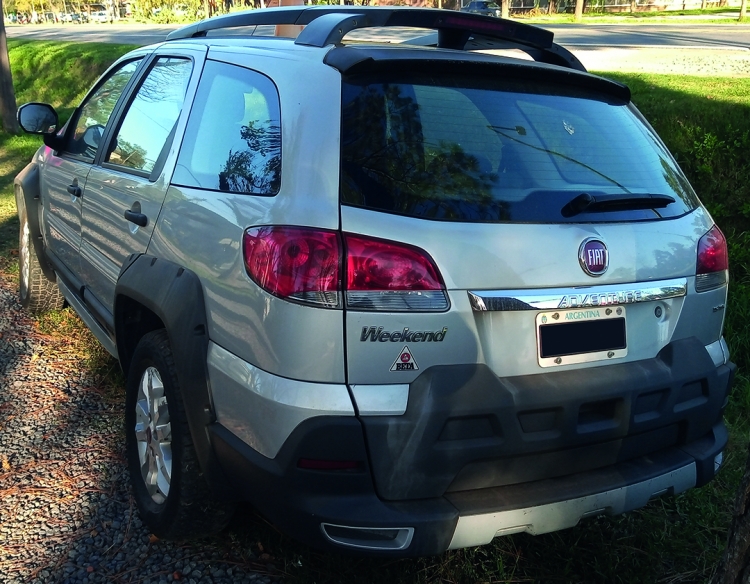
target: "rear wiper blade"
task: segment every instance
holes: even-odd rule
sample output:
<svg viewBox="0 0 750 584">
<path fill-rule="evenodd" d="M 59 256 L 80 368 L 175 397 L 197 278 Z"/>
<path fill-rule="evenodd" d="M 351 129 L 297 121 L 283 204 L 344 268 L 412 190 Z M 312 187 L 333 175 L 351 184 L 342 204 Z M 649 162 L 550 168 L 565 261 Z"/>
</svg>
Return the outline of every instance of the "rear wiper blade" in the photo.
<svg viewBox="0 0 750 584">
<path fill-rule="evenodd" d="M 611 195 L 601 195 L 595 196 L 587 193 L 583 193 L 570 200 L 561 210 L 561 214 L 567 218 L 577 215 L 583 212 L 598 212 L 665 208 L 676 201 L 672 196 L 661 194 L 635 194 L 631 193 Z"/>
</svg>

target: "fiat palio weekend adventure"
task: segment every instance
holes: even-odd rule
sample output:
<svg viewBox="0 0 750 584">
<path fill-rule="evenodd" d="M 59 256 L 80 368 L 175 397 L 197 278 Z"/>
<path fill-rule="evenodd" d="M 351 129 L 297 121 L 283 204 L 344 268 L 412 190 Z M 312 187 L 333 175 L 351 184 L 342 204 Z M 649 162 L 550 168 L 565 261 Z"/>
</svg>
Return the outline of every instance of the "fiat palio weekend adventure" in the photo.
<svg viewBox="0 0 750 584">
<path fill-rule="evenodd" d="M 167 41 L 122 56 L 101 78 L 62 128 L 51 106 L 27 103 L 18 113 L 23 129 L 44 135 L 45 144 L 15 180 L 20 222 L 20 301 L 34 312 L 70 304 L 127 373 L 125 424 L 130 475 L 141 516 L 158 537 L 182 538 L 220 530 L 231 517 L 234 501 L 247 500 L 283 531 L 315 547 L 387 555 L 423 555 L 487 543 L 498 535 L 522 532 L 538 534 L 573 526 L 586 516 L 621 513 L 712 480 L 720 465 L 728 434 L 722 418 L 734 370 L 722 335 L 728 280 L 726 240 L 660 139 L 632 104 L 627 86 L 592 75 L 545 30 L 490 17 L 440 10 L 347 7 L 291 8 L 231 13 L 171 32 Z M 362 28 L 398 26 L 424 29 L 405 44 L 346 42 Z M 249 26 L 306 25 L 295 39 L 251 36 Z"/>
</svg>

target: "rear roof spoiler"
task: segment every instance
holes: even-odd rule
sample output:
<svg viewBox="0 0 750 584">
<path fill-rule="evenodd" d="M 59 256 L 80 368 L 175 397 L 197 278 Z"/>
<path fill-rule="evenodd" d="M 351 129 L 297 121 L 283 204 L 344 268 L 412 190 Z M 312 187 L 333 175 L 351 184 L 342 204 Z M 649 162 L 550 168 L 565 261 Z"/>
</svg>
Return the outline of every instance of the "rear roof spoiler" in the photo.
<svg viewBox="0 0 750 584">
<path fill-rule="evenodd" d="M 294 42 L 299 45 L 322 47 L 340 44 L 344 36 L 353 30 L 375 27 L 408 27 L 429 29 L 437 31 L 437 48 L 464 50 L 471 39 L 471 49 L 483 44 L 498 48 L 506 46 L 525 48 L 536 60 L 583 71 L 585 67 L 570 52 L 553 42 L 554 34 L 544 29 L 504 19 L 449 10 L 411 8 L 338 6 L 304 7 L 296 6 L 245 11 L 211 18 L 175 30 L 167 36 L 167 41 L 190 38 L 203 37 L 210 31 L 239 27 L 267 25 L 306 25 Z"/>
</svg>

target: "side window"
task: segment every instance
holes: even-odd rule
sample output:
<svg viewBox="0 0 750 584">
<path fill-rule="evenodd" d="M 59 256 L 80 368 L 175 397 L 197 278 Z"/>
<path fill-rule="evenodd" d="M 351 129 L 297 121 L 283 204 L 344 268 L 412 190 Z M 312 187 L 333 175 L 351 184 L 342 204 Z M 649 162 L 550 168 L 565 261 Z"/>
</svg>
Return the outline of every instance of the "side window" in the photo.
<svg viewBox="0 0 750 584">
<path fill-rule="evenodd" d="M 160 157 L 166 155 L 184 102 L 187 87 L 192 70 L 192 61 L 184 58 L 165 58 L 158 59 L 144 80 L 123 118 L 105 161 L 147 173 L 151 173 Z"/>
<path fill-rule="evenodd" d="M 141 61 L 135 60 L 124 64 L 109 77 L 82 106 L 80 112 L 73 135 L 67 149 L 70 152 L 92 161 L 96 155 L 107 124 L 116 104 Z"/>
<path fill-rule="evenodd" d="M 213 61 L 207 61 L 202 75 L 181 148 L 172 182 L 178 185 L 221 191 L 267 195 L 275 195 L 279 191 L 281 179 L 281 138 L 279 97 L 275 86 L 271 80 L 263 75 L 245 68 Z"/>
</svg>

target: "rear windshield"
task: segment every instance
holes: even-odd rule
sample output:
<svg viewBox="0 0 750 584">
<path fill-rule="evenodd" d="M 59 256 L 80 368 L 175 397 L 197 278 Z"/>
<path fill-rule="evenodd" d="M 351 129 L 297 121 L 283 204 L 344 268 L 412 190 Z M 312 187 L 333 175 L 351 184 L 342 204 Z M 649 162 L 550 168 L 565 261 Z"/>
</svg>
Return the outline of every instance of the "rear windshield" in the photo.
<svg viewBox="0 0 750 584">
<path fill-rule="evenodd" d="M 642 220 L 681 216 L 698 206 L 697 198 L 673 159 L 632 106 L 615 98 L 569 87 L 528 80 L 469 79 L 462 77 L 431 76 L 383 79 L 382 75 L 346 79 L 343 89 L 341 196 L 343 204 L 427 219 L 478 222 L 574 222 Z M 563 209 L 572 199 L 585 193 L 596 198 L 653 195 L 669 195 L 676 201 L 658 209 L 605 208 L 564 216 Z"/>
</svg>

